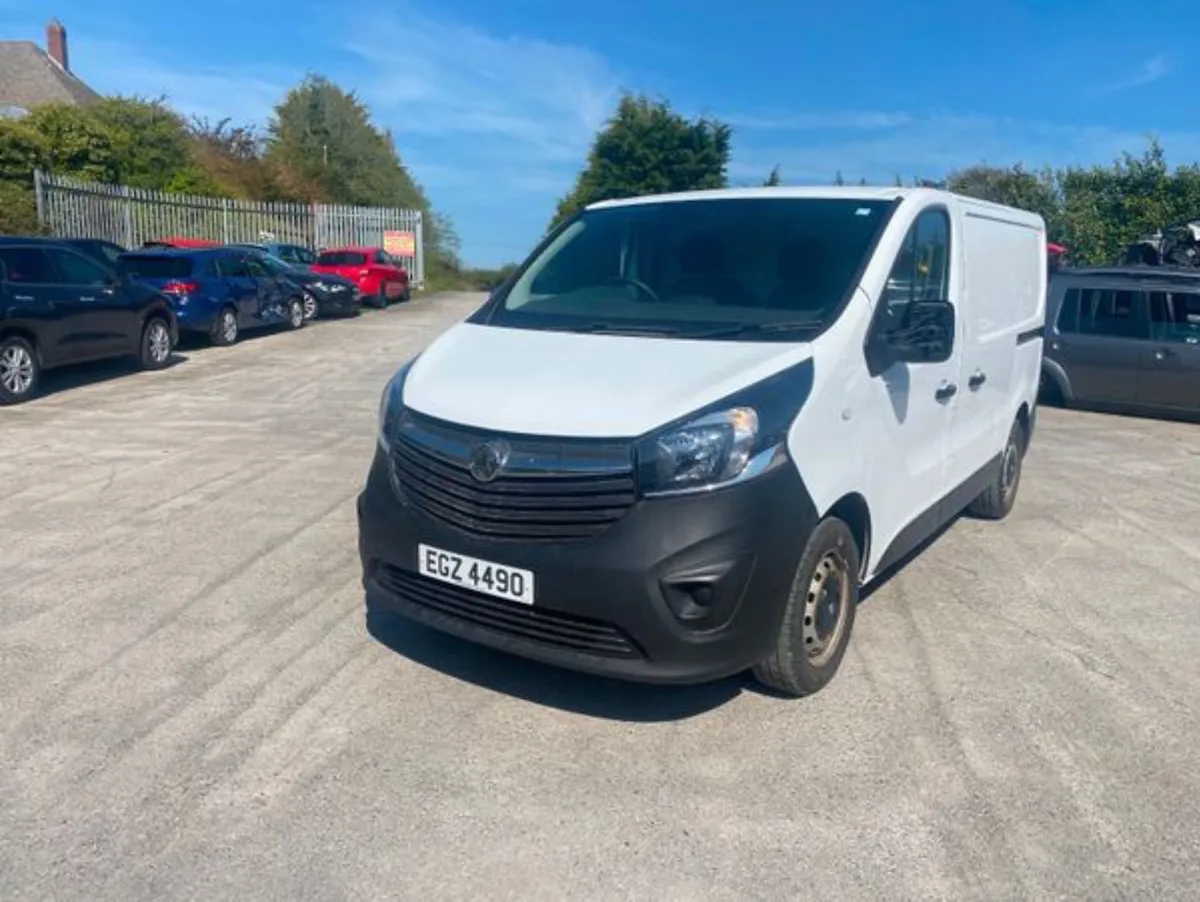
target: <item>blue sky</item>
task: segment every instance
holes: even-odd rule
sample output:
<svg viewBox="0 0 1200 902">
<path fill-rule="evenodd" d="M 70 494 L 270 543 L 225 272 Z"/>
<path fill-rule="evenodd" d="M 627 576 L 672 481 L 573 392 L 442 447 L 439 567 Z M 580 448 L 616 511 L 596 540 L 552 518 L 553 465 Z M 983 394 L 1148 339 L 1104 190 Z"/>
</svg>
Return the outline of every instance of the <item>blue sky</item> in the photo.
<svg viewBox="0 0 1200 902">
<path fill-rule="evenodd" d="M 43 40 L 43 25 L 54 14 L 67 26 L 72 70 L 99 91 L 166 96 L 182 112 L 246 122 L 265 122 L 273 105 L 308 69 L 327 75 L 366 99 L 379 123 L 392 128 L 402 155 L 438 209 L 455 219 L 467 263 L 489 265 L 523 256 L 542 233 L 557 198 L 569 188 L 594 135 L 624 88 L 660 94 L 686 114 L 713 113 L 736 127 L 731 182 L 758 184 L 778 162 L 788 183 L 828 182 L 839 169 L 848 180 L 932 177 L 975 162 L 1046 164 L 1108 162 L 1124 149 L 1141 150 L 1150 131 L 1160 136 L 1173 162 L 1199 159 L 1190 5 L 1164 1 L 1141 13 L 1133 3 L 1096 0 L 957 2 L 874 0 L 838 4 L 777 0 L 617 0 L 575 4 L 558 0 L 428 0 L 368 3 L 351 0 L 214 0 L 180 4 L 124 0 L 0 0 L 1 38 Z"/>
</svg>

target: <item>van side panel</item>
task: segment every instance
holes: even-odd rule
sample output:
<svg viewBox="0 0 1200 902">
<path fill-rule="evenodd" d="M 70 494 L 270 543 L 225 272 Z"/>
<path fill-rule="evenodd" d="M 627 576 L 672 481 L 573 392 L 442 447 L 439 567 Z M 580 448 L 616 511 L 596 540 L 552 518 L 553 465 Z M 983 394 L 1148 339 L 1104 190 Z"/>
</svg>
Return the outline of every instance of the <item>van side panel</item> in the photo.
<svg viewBox="0 0 1200 902">
<path fill-rule="evenodd" d="M 958 354 L 947 362 L 912 365 L 898 363 L 874 378 L 867 370 L 864 347 L 874 313 L 904 239 L 917 217 L 931 207 L 948 207 L 945 193 L 923 192 L 906 199 L 892 219 L 864 273 L 854 297 L 837 322 L 813 344 L 815 379 L 813 390 L 789 433 L 788 448 L 817 510 L 824 517 L 840 499 L 853 495 L 865 500 L 869 518 L 868 554 L 864 555 L 864 574 L 872 578 L 885 552 L 901 534 L 935 510 L 946 489 L 944 469 L 951 414 L 948 407 L 935 399 L 939 385 L 954 378 L 959 366 Z M 951 205 L 951 281 L 959 280 L 961 271 L 957 222 Z"/>
<path fill-rule="evenodd" d="M 824 517 L 840 499 L 856 494 L 865 500 L 869 516 L 869 548 L 864 569 L 868 582 L 875 578 L 893 545 L 909 546 L 939 525 L 943 499 L 954 499 L 968 483 L 975 484 L 1001 454 L 1014 418 L 1023 403 L 1033 410 L 1040 371 L 1047 274 L 1044 223 L 1037 214 L 962 198 L 939 195 L 909 197 L 894 217 L 864 273 L 859 289 L 839 321 L 814 344 L 815 385 L 788 436 L 789 452 L 803 476 L 818 513 Z M 949 207 L 951 218 L 951 295 L 959 318 L 954 356 L 942 364 L 896 365 L 873 379 L 866 370 L 863 349 L 876 301 L 880 297 L 904 235 L 920 213 L 936 203 Z M 935 390 L 944 383 L 957 383 L 958 391 L 947 405 L 935 401 Z"/>
<path fill-rule="evenodd" d="M 1035 393 L 1040 357 L 1029 371 L 1030 343 L 1021 337 L 1044 321 L 1046 262 L 1044 227 L 1039 217 L 1020 211 L 967 202 L 961 205 L 960 232 L 964 266 L 960 312 L 962 319 L 960 332 L 962 361 L 959 391 L 953 402 L 946 472 L 947 488 L 954 488 L 974 479 L 1000 455 L 1013 421 L 1030 385 Z"/>
<path fill-rule="evenodd" d="M 1015 210 L 998 210 L 964 204 L 963 239 L 967 267 L 966 308 L 968 323 L 968 354 L 976 356 L 976 364 L 987 380 L 977 392 L 979 401 L 990 413 L 990 446 L 996 454 L 1003 446 L 1014 418 L 1023 403 L 1033 410 L 1040 375 L 1048 277 L 1045 226 L 1040 216 Z"/>
</svg>

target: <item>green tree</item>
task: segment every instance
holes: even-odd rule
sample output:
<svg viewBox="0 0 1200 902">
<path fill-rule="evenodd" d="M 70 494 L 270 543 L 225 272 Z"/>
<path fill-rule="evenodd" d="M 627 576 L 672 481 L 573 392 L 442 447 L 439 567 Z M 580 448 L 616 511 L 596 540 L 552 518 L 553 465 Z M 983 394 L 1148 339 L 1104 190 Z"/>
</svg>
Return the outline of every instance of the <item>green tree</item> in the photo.
<svg viewBox="0 0 1200 902">
<path fill-rule="evenodd" d="M 44 138 L 24 121 L 0 118 L 0 234 L 29 234 L 39 231 L 32 175 L 35 168 L 43 168 L 48 164 L 49 149 Z"/>
<path fill-rule="evenodd" d="M 165 191 L 184 172 L 196 169 L 189 132 L 184 119 L 168 107 L 162 99 L 154 100 L 120 96 L 106 98 L 88 108 L 87 112 L 105 131 L 111 141 L 115 169 L 120 182 L 130 187 Z"/>
<path fill-rule="evenodd" d="M 116 144 L 110 131 L 90 114 L 88 108 L 56 104 L 37 107 L 20 121 L 34 130 L 44 139 L 47 150 L 46 163 L 49 169 L 55 173 L 93 181 L 116 182 L 119 171 Z"/>
<path fill-rule="evenodd" d="M 673 111 L 666 101 L 628 93 L 620 99 L 616 112 L 595 137 L 585 164 L 571 192 L 560 200 L 551 223 L 552 227 L 588 204 L 603 200 L 667 192 L 726 187 L 732 132 L 729 126 L 710 118 L 688 119 Z"/>
<path fill-rule="evenodd" d="M 1005 168 L 977 165 L 953 172 L 946 179 L 947 187 L 953 192 L 1038 213 L 1045 219 L 1050 240 L 1058 241 L 1063 237 L 1062 204 L 1054 173 L 1048 169 L 1038 172 L 1027 171 L 1021 164 Z"/>
<path fill-rule="evenodd" d="M 26 120 L 0 119 L 0 180 L 21 182 L 32 186 L 32 173 L 34 169 L 49 165 L 50 153 L 46 139 Z"/>
<path fill-rule="evenodd" d="M 428 197 L 403 164 L 390 132 L 382 131 L 372 123 L 368 108 L 353 92 L 347 92 L 323 76 L 310 75 L 288 93 L 275 110 L 266 137 L 266 159 L 276 173 L 282 192 L 297 200 L 418 209 L 424 214 L 424 238 L 429 272 L 457 268 L 456 248 L 446 246 L 446 218 L 434 215 Z"/>
<path fill-rule="evenodd" d="M 772 169 L 766 180 L 762 183 L 764 187 L 776 187 L 781 185 L 782 183 L 780 168 L 777 163 Z"/>
</svg>

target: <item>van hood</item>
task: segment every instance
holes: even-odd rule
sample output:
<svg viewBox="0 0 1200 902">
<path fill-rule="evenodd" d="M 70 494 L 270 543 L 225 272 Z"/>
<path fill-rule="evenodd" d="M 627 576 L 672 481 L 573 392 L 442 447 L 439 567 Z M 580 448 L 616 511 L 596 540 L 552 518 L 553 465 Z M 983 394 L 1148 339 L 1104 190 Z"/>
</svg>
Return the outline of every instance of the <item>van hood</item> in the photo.
<svg viewBox="0 0 1200 902">
<path fill-rule="evenodd" d="M 405 381 L 403 403 L 418 412 L 457 424 L 511 433 L 573 437 L 625 438 L 639 436 L 812 356 L 810 343 L 715 341 L 543 331 L 460 323 L 439 337 L 416 360 Z"/>
</svg>

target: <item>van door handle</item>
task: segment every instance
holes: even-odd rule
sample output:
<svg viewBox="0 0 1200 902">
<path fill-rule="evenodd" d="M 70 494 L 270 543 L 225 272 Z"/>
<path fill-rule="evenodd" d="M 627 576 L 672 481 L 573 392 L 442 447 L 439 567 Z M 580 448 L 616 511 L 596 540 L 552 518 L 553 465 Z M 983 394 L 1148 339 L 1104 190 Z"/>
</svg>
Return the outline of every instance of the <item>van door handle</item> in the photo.
<svg viewBox="0 0 1200 902">
<path fill-rule="evenodd" d="M 968 379 L 968 386 L 970 390 L 974 391 L 979 389 L 986 381 L 986 374 L 981 372 L 977 372 Z"/>
<path fill-rule="evenodd" d="M 944 383 L 935 391 L 935 399 L 939 402 L 945 402 L 952 398 L 957 392 L 957 385 L 950 383 Z"/>
<path fill-rule="evenodd" d="M 35 300 L 34 296 L 20 295 L 13 295 L 13 300 L 21 302 L 31 302 Z"/>
<path fill-rule="evenodd" d="M 95 301 L 95 296 L 80 296 L 80 300 L 84 302 L 91 302 Z"/>
</svg>

